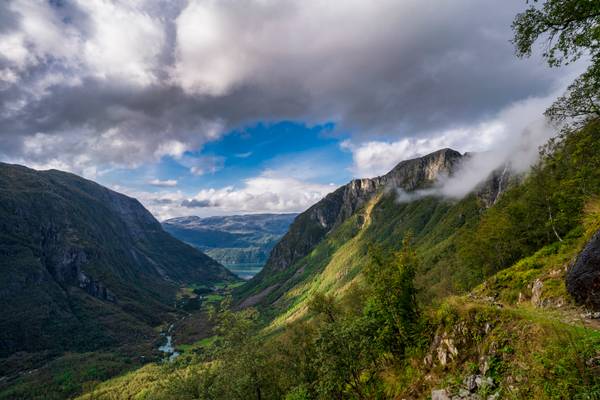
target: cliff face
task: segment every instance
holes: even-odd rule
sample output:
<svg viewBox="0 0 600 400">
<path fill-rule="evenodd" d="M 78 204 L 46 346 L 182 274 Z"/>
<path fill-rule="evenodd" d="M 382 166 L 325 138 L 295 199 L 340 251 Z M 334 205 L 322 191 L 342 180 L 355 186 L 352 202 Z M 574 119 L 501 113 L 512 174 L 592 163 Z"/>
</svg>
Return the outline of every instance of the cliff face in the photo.
<svg viewBox="0 0 600 400">
<path fill-rule="evenodd" d="M 161 225 L 138 201 L 71 174 L 58 171 L 36 171 L 20 166 L 0 164 L 0 356 L 23 350 L 32 351 L 51 349 L 72 350 L 91 349 L 111 344 L 116 344 L 147 331 L 151 325 L 158 323 L 171 308 L 179 284 L 193 282 L 213 282 L 235 278 L 219 264 L 199 251 L 177 240 L 162 230 Z"/>
<path fill-rule="evenodd" d="M 266 276 L 290 267 L 298 260 L 305 256 L 330 232 L 351 216 L 380 190 L 393 189 L 402 189 L 406 191 L 411 191 L 431 185 L 440 177 L 452 175 L 455 171 L 462 158 L 459 152 L 449 149 L 443 149 L 419 158 L 403 161 L 385 175 L 370 179 L 355 179 L 331 193 L 296 218 L 288 232 L 273 249 L 267 263 L 261 272 L 249 282 L 249 288 L 260 283 Z"/>
</svg>

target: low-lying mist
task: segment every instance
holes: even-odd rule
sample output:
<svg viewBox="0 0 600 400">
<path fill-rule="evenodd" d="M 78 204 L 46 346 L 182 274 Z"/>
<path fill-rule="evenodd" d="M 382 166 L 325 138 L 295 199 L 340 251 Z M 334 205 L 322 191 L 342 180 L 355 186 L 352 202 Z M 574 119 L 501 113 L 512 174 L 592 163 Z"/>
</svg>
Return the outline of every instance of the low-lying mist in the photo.
<svg viewBox="0 0 600 400">
<path fill-rule="evenodd" d="M 557 131 L 543 115 L 543 111 L 548 105 L 548 98 L 527 100 L 503 111 L 499 116 L 496 125 L 493 129 L 497 129 L 494 142 L 488 151 L 470 152 L 466 153 L 457 171 L 450 176 L 441 176 L 433 187 L 409 192 L 397 188 L 397 202 L 410 202 L 426 196 L 438 196 L 453 199 L 461 199 L 474 190 L 480 184 L 490 177 L 494 171 L 516 174 L 527 172 L 539 158 L 539 150 Z"/>
</svg>

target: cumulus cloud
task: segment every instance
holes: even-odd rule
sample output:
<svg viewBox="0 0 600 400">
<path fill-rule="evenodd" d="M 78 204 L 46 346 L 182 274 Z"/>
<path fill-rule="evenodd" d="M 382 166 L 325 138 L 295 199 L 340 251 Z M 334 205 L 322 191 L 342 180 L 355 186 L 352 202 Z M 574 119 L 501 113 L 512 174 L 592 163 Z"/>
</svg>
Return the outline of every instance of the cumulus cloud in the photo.
<svg viewBox="0 0 600 400">
<path fill-rule="evenodd" d="M 398 153 L 416 143 L 424 148 L 436 144 L 419 142 L 424 138 L 431 138 L 433 133 L 457 131 L 489 119 L 490 115 L 514 102 L 548 93 L 560 72 L 549 70 L 535 60 L 515 60 L 510 42 L 510 21 L 524 6 L 523 1 L 461 0 L 433 4 L 420 1 L 302 0 L 271 1 L 153 0 L 119 1 L 83 0 L 43 2 L 35 0 L 11 0 L 0 3 L 0 158 L 30 164 L 60 163 L 75 172 L 119 166 L 133 167 L 168 156 L 178 158 L 187 151 L 196 150 L 231 129 L 256 121 L 301 120 L 307 123 L 333 121 L 339 129 L 362 141 L 384 135 L 411 139 L 388 150 Z"/>
<path fill-rule="evenodd" d="M 196 215 L 203 216 L 273 212 L 301 212 L 323 198 L 327 194 L 334 190 L 336 186 L 308 182 L 281 175 L 277 171 L 267 170 L 259 175 L 244 181 L 241 187 L 228 186 L 223 188 L 204 189 L 191 196 L 178 191 L 147 192 L 135 190 L 120 186 L 112 186 L 113 189 L 137 198 L 160 220 L 181 216 Z"/>
<path fill-rule="evenodd" d="M 181 204 L 181 206 L 189 208 L 198 208 L 213 207 L 218 205 L 216 203 L 212 203 L 209 199 L 201 200 L 191 199 L 193 200 L 184 200 Z"/>
<path fill-rule="evenodd" d="M 150 185 L 158 187 L 173 187 L 177 186 L 178 182 L 177 180 L 173 179 L 162 180 L 158 179 L 153 179 L 146 182 Z"/>
<path fill-rule="evenodd" d="M 250 212 L 299 212 L 307 208 L 333 190 L 336 186 L 312 183 L 285 176 L 281 176 L 271 171 L 265 171 L 259 176 L 245 180 L 243 188 L 228 187 L 217 189 L 208 189 L 199 191 L 190 201 L 207 206 L 218 208 L 218 212 L 226 213 L 237 212 L 245 213 Z"/>
</svg>

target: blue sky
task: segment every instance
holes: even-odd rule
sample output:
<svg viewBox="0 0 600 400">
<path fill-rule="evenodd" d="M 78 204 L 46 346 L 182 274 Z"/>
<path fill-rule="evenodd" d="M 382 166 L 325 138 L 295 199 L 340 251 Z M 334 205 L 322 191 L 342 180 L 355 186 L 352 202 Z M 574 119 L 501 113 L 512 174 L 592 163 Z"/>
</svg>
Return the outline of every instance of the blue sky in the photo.
<svg viewBox="0 0 600 400">
<path fill-rule="evenodd" d="M 349 136 L 336 131 L 334 123 L 311 125 L 289 121 L 274 123 L 257 122 L 242 129 L 232 130 L 205 144 L 197 151 L 186 151 L 176 156 L 167 155 L 152 163 L 148 163 L 132 168 L 110 168 L 99 173 L 94 179 L 105 185 L 139 198 L 161 219 L 183 215 L 217 215 L 233 213 L 264 212 L 300 212 L 332 190 L 352 179 L 354 173 L 351 168 L 353 161 L 352 151 L 344 147 Z M 199 206 L 193 206 L 192 199 L 200 199 Z M 182 207 L 186 201 L 190 206 Z"/>
<path fill-rule="evenodd" d="M 350 167 L 352 163 L 352 153 L 342 148 L 341 144 L 347 137 L 335 132 L 333 123 L 311 126 L 295 122 L 284 121 L 277 123 L 257 123 L 244 129 L 231 131 L 220 138 L 204 145 L 200 150 L 192 152 L 188 151 L 178 157 L 166 156 L 156 163 L 135 168 L 122 168 L 111 170 L 101 175 L 99 179 L 102 183 L 111 186 L 117 186 L 125 182 L 130 189 L 153 192 L 157 192 L 167 187 L 175 188 L 190 196 L 203 189 L 218 188 L 229 186 L 242 187 L 245 180 L 259 175 L 265 171 L 272 171 L 282 175 L 321 184 L 330 184 L 341 185 L 352 178 Z"/>
</svg>

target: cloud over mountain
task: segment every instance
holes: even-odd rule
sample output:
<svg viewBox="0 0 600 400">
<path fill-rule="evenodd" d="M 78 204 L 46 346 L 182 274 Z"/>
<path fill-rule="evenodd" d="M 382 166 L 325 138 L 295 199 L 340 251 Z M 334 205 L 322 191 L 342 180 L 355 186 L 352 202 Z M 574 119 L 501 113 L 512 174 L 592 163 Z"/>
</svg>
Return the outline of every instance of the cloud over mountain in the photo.
<svg viewBox="0 0 600 400">
<path fill-rule="evenodd" d="M 409 1 L 382 0 L 378 2 L 305 0 L 216 2 L 208 0 L 172 1 L 57 1 L 11 0 L 0 4 L 0 26 L 0 149 L 2 158 L 38 166 L 59 166 L 89 174 L 111 165 L 132 167 L 168 156 L 177 157 L 223 135 L 228 129 L 256 121 L 299 120 L 311 122 L 334 121 L 339 131 L 348 132 L 364 140 L 379 135 L 417 138 L 435 131 L 448 131 L 477 123 L 515 101 L 548 93 L 555 86 L 556 75 L 534 61 L 519 61 L 512 56 L 510 23 L 515 13 L 524 8 L 522 1 L 462 0 L 438 4 Z"/>
</svg>

